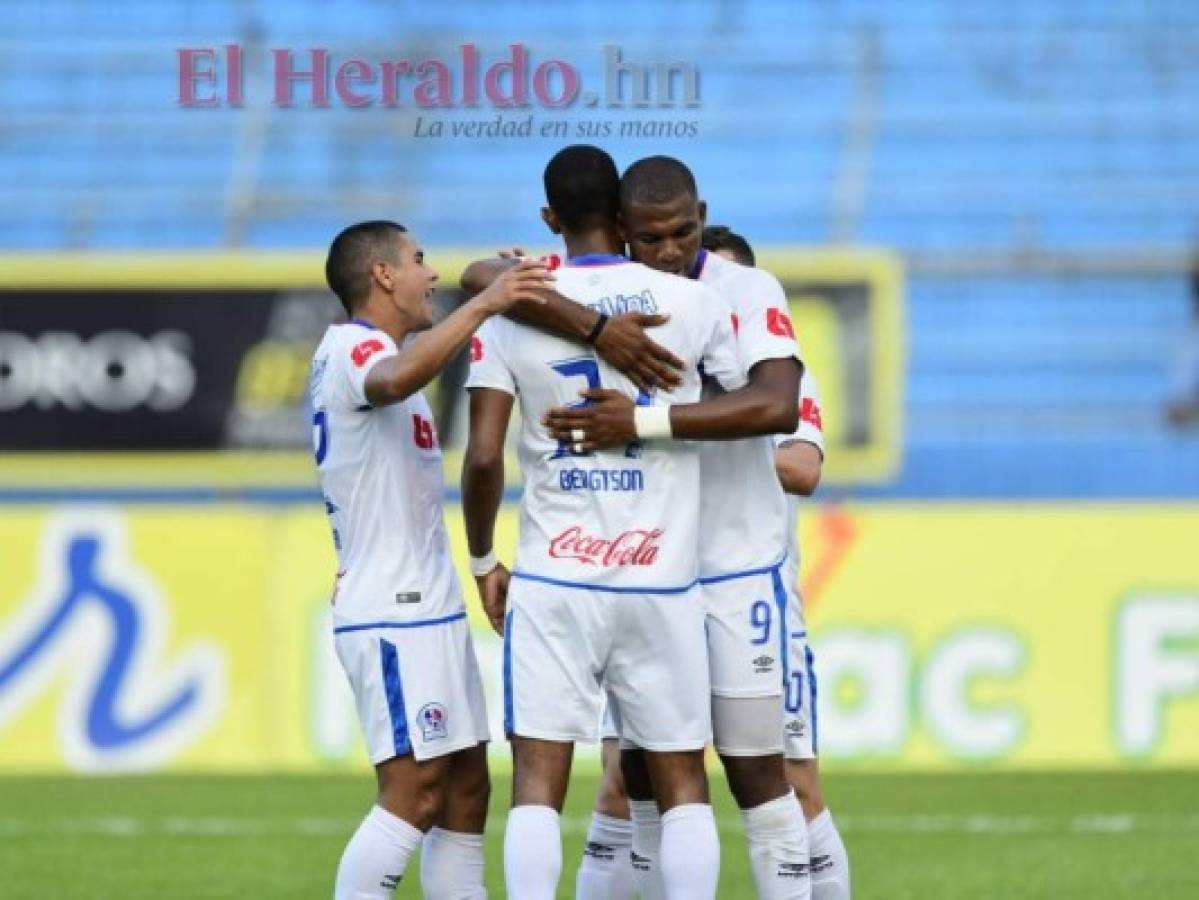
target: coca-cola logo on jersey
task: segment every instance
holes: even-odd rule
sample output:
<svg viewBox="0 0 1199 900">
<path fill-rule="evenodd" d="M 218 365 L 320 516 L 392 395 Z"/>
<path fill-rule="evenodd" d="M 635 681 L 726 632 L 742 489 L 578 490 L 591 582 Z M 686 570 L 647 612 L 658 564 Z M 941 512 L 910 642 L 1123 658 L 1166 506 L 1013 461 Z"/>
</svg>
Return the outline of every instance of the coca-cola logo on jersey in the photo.
<svg viewBox="0 0 1199 900">
<path fill-rule="evenodd" d="M 598 537 L 585 534 L 579 526 L 572 526 L 559 534 L 550 542 L 549 554 L 552 558 L 575 559 L 587 565 L 611 566 L 649 566 L 656 563 L 661 548 L 657 541 L 663 534 L 663 529 L 633 529 L 625 531 L 613 538 Z"/>
</svg>

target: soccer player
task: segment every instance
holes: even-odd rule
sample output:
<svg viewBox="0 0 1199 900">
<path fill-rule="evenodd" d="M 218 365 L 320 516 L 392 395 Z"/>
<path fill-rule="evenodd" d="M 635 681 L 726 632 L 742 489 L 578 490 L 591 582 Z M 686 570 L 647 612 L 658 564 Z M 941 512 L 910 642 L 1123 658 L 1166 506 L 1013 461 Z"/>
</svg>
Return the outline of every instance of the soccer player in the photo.
<svg viewBox="0 0 1199 900">
<path fill-rule="evenodd" d="M 654 799 L 662 811 L 660 867 L 666 898 L 714 898 L 719 870 L 719 843 L 707 792 L 702 751 L 711 734 L 704 610 L 697 585 L 699 460 L 696 448 L 672 442 L 633 441 L 607 452 L 584 451 L 580 432 L 558 441 L 548 435 L 541 418 L 550 407 L 572 401 L 581 386 L 608 386 L 636 405 L 648 439 L 669 414 L 670 404 L 700 399 L 700 367 L 728 390 L 744 383 L 727 307 L 709 289 L 622 258 L 616 222 L 620 176 L 609 155 L 594 147 L 571 146 L 554 155 L 545 169 L 546 224 L 564 239 L 568 261 L 558 272 L 558 292 L 605 315 L 636 311 L 670 316 L 655 333 L 683 364 L 679 386 L 651 397 L 592 352 L 569 340 L 502 318 L 487 323 L 473 345 L 470 390 L 470 435 L 463 472 L 463 500 L 472 565 L 485 606 L 495 621 L 503 608 L 505 724 L 514 751 L 513 796 L 505 836 L 505 868 L 510 899 L 547 900 L 556 896 L 561 869 L 560 818 L 576 740 L 595 740 L 604 688 L 615 699 L 623 733 L 643 748 Z M 503 443 L 515 397 L 521 402 L 520 458 L 524 482 L 516 563 L 511 573 L 494 558 L 493 531 L 503 489 Z"/>
<path fill-rule="evenodd" d="M 751 268 L 756 266 L 756 259 L 751 246 L 743 236 L 732 231 L 726 226 L 705 226 L 702 231 L 701 244 L 704 250 L 715 253 L 720 256 L 731 261 Z"/>
<path fill-rule="evenodd" d="M 783 580 L 789 526 L 786 501 L 775 475 L 773 440 L 766 438 L 702 442 L 701 542 L 700 567 L 708 618 L 714 741 L 743 817 L 758 896 L 764 900 L 809 897 L 808 838 L 802 810 L 785 776 L 783 722 L 779 713 L 787 655 L 787 592 Z M 772 401 L 791 403 L 791 432 L 796 426 L 801 363 L 783 289 L 769 273 L 731 263 L 702 249 L 701 236 L 706 210 L 689 169 L 676 159 L 658 156 L 635 162 L 621 180 L 621 205 L 624 233 L 633 256 L 651 267 L 711 284 L 732 306 L 740 351 L 750 384 L 759 384 Z M 636 422 L 626 400 L 606 391 L 589 391 L 590 407 L 554 410 L 548 419 L 554 436 L 577 429 L 588 435 L 583 448 L 611 446 L 637 437 Z M 626 752 L 623 765 L 634 823 L 633 856 L 642 895 L 653 892 L 657 825 L 636 754 Z M 708 434 L 693 434 L 676 414 L 686 408 L 671 410 L 671 432 L 675 438 L 725 438 L 765 433 L 744 428 L 757 415 L 753 409 L 718 419 Z M 708 402 L 731 401 L 728 395 Z"/>
<path fill-rule="evenodd" d="M 817 758 L 816 678 L 813 667 L 813 656 L 808 644 L 798 577 L 800 558 L 797 534 L 800 496 L 812 496 L 821 479 L 824 454 L 822 411 L 818 385 L 812 373 L 806 370 L 801 382 L 800 425 L 793 435 L 777 438 L 775 464 L 780 483 L 788 495 L 789 519 L 792 523 L 784 580 L 789 592 L 788 609 L 793 621 L 788 639 L 790 676 L 784 683 L 786 750 L 788 780 L 796 792 L 808 822 L 813 900 L 841 900 L 850 896 L 848 853 L 822 797 Z M 723 226 L 704 227 L 702 247 L 742 265 L 754 267 L 756 261 L 751 247 L 745 238 Z"/>
<path fill-rule="evenodd" d="M 817 697 L 813 655 L 808 643 L 798 578 L 801 557 L 797 535 L 800 498 L 813 494 L 822 476 L 824 445 L 821 403 L 817 381 L 806 371 L 801 383 L 800 424 L 793 435 L 778 438 L 775 462 L 779 480 L 788 497 L 789 520 L 792 524 L 784 578 L 788 591 L 787 665 L 785 671 L 784 693 L 787 777 L 802 806 L 808 827 L 812 900 L 850 900 L 850 877 L 847 851 L 823 798 L 817 758 Z"/>
<path fill-rule="evenodd" d="M 348 227 L 333 240 L 326 263 L 326 279 L 351 319 L 328 329 L 313 357 L 311 380 L 315 451 L 325 507 L 331 522 L 338 563 L 333 610 L 335 648 L 352 687 L 378 785 L 377 801 L 346 846 L 336 875 L 336 900 L 391 898 L 412 853 L 423 843 L 421 881 L 426 898 L 485 898 L 482 836 L 489 790 L 485 751 L 488 734 L 482 688 L 443 521 L 441 455 L 430 409 L 420 391 L 487 318 L 522 300 L 537 303 L 551 279 L 543 263 L 524 262 L 423 335 L 412 335 L 432 322 L 429 301 L 437 277 L 411 235 L 393 221 L 368 221 Z"/>
<path fill-rule="evenodd" d="M 792 621 L 788 637 L 788 673 L 784 685 L 787 776 L 800 801 L 808 826 L 813 900 L 849 900 L 850 886 L 848 855 L 840 835 L 823 800 L 817 758 L 816 678 L 804 620 L 798 576 L 800 564 L 798 537 L 799 496 L 812 496 L 821 479 L 824 454 L 822 411 L 818 385 L 812 373 L 806 370 L 801 382 L 800 423 L 794 435 L 776 438 L 775 466 L 781 485 L 788 496 L 789 519 L 792 523 L 784 581 L 788 589 L 788 611 Z M 748 267 L 757 264 L 751 246 L 742 236 L 721 225 L 703 228 L 703 248 Z"/>
</svg>

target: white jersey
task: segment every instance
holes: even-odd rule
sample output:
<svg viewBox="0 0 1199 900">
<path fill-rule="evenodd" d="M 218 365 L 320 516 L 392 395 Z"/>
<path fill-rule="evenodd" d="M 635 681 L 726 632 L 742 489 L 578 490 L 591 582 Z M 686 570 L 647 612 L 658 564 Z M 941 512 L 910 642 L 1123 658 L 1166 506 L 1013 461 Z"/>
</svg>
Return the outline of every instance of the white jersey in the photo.
<svg viewBox="0 0 1199 900">
<path fill-rule="evenodd" d="M 797 441 L 803 441 L 815 445 L 823 455 L 825 451 L 822 415 L 822 406 L 818 384 L 811 372 L 805 371 L 800 383 L 800 420 L 795 432 L 789 435 L 775 435 L 775 446 Z M 789 531 L 787 558 L 783 570 L 784 583 L 790 591 L 798 591 L 798 578 L 800 566 L 800 550 L 798 542 L 798 518 L 802 498 L 793 494 L 786 494 Z"/>
<path fill-rule="evenodd" d="M 582 257 L 557 271 L 557 290 L 566 297 L 609 315 L 631 312 L 670 314 L 670 322 L 653 330 L 654 338 L 685 361 L 680 387 L 640 398 L 634 384 L 588 349 L 570 341 L 497 317 L 483 325 L 472 344 L 472 363 L 467 388 L 493 388 L 519 397 L 522 419 L 518 453 L 524 478 L 519 543 L 514 574 L 559 585 L 625 591 L 674 591 L 692 585 L 697 577 L 697 535 L 699 507 L 699 461 L 697 445 L 672 441 L 633 444 L 623 449 L 579 454 L 549 437 L 540 420 L 551 407 L 580 403 L 579 390 L 602 387 L 619 390 L 642 405 L 696 402 L 701 392 L 700 366 L 728 390 L 744 384 L 727 304 L 707 287 L 616 257 Z"/>
<path fill-rule="evenodd" d="M 333 617 L 337 627 L 381 622 L 426 622 L 464 614 L 464 604 L 453 566 L 443 518 L 443 474 L 441 454 L 429 406 L 420 391 L 401 402 L 374 409 L 365 397 L 365 379 L 371 367 L 399 352 L 391 337 L 363 321 L 330 326 L 314 355 L 310 387 L 314 416 L 314 442 L 323 497 L 332 527 L 339 567 Z"/>
<path fill-rule="evenodd" d="M 700 574 L 706 578 L 740 573 L 779 563 L 786 550 L 788 522 L 787 505 L 774 468 L 774 442 L 771 435 L 733 441 L 708 441 L 700 443 L 702 470 Z M 701 249 L 694 278 L 711 287 L 724 298 L 732 308 L 740 358 L 745 372 L 761 361 L 780 358 L 801 358 L 785 295 L 779 282 L 765 271 L 743 266 Z"/>
</svg>

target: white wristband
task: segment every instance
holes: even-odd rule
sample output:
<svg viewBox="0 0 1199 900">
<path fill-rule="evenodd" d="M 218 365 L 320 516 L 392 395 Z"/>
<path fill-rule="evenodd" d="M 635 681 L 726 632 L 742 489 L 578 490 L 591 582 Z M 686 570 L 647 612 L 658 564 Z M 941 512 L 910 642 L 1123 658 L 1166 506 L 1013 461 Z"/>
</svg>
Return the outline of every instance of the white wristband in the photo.
<svg viewBox="0 0 1199 900">
<path fill-rule="evenodd" d="M 657 406 L 636 406 L 633 413 L 635 431 L 639 439 L 671 438 L 673 436 L 670 417 L 670 407 L 662 404 Z"/>
<path fill-rule="evenodd" d="M 491 573 L 499 564 L 493 548 L 483 557 L 470 556 L 470 567 L 472 574 L 477 577 L 485 576 Z"/>
</svg>

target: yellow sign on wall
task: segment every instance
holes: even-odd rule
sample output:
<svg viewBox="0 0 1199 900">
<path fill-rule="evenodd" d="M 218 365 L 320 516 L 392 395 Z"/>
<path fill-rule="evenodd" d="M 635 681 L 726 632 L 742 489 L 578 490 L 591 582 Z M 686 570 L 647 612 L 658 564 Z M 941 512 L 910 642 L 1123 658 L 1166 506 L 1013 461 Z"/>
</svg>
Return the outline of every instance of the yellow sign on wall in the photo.
<svg viewBox="0 0 1199 900">
<path fill-rule="evenodd" d="M 1193 766 L 1199 763 L 1199 568 L 1186 536 L 1199 533 L 1199 509 L 1191 505 L 870 505 L 812 508 L 803 520 L 804 580 L 820 685 L 818 728 L 822 756 L 834 762 L 892 768 L 1031 767 Z M 189 506 L 8 508 L 0 519 L 0 771 L 293 770 L 365 766 L 353 708 L 330 643 L 327 604 L 335 560 L 320 508 L 198 504 Z M 477 615 L 473 616 L 493 717 L 501 710 L 499 644 Z M 500 554 L 514 546 L 515 508 L 508 506 L 501 517 Z M 451 508 L 446 521 L 464 560 L 460 512 Z"/>
</svg>

